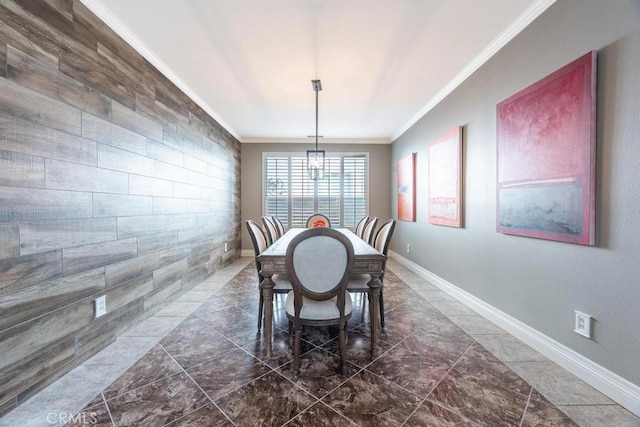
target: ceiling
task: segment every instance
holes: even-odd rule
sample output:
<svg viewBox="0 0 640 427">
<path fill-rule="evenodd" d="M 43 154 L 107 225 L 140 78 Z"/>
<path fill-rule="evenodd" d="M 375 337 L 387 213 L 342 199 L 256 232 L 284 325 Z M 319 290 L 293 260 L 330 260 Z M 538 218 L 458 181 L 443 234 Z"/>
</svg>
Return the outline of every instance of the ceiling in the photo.
<svg viewBox="0 0 640 427">
<path fill-rule="evenodd" d="M 400 135 L 556 0 L 135 0 L 81 0 L 88 7 L 242 142 L 309 141 L 308 136 L 315 135 L 315 94 L 311 79 L 321 79 L 322 90 L 319 94 L 319 133 L 325 142 L 346 142 L 389 143 Z"/>
</svg>

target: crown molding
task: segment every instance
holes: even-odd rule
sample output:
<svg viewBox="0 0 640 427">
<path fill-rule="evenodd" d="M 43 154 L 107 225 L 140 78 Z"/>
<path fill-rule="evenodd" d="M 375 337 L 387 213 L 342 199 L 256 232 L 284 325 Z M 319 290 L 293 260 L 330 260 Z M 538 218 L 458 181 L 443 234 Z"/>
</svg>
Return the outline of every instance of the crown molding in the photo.
<svg viewBox="0 0 640 427">
<path fill-rule="evenodd" d="M 385 138 L 322 138 L 318 143 L 320 144 L 391 144 L 391 139 Z M 313 140 L 309 138 L 243 138 L 240 143 L 289 143 L 291 144 L 295 143 L 310 144 Z"/>
</svg>

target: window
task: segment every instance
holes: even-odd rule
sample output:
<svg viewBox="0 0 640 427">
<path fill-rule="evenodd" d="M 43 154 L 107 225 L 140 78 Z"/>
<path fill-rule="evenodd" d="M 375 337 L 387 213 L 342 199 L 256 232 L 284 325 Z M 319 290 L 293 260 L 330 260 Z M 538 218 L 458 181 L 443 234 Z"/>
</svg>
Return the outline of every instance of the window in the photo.
<svg viewBox="0 0 640 427">
<path fill-rule="evenodd" d="M 308 178 L 306 167 L 306 156 L 302 154 L 279 154 L 265 153 L 264 158 L 264 215 L 278 217 L 286 227 L 304 227 L 307 219 L 312 213 L 319 212 L 327 216 L 334 227 L 354 227 L 361 218 L 367 215 L 368 199 L 368 154 L 327 154 L 325 166 L 325 178 L 317 182 Z"/>
</svg>

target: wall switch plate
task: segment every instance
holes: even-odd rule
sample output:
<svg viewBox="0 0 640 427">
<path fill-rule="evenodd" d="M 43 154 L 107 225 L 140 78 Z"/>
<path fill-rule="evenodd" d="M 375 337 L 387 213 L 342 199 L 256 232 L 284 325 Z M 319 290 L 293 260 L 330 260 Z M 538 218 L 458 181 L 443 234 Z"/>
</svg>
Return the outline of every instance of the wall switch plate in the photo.
<svg viewBox="0 0 640 427">
<path fill-rule="evenodd" d="M 107 313 L 106 302 L 106 295 L 104 295 L 99 297 L 94 300 L 95 310 L 95 314 L 94 318 L 97 318 Z"/>
<path fill-rule="evenodd" d="M 408 242 L 406 249 L 406 253 L 409 254 L 410 254 L 411 248 L 411 246 Z"/>
<path fill-rule="evenodd" d="M 575 327 L 574 332 L 575 332 L 588 338 L 591 338 L 591 316 L 585 314 L 575 310 Z"/>
<path fill-rule="evenodd" d="M 227 252 L 229 250 L 228 243 L 225 242 L 224 245 L 224 252 Z"/>
</svg>

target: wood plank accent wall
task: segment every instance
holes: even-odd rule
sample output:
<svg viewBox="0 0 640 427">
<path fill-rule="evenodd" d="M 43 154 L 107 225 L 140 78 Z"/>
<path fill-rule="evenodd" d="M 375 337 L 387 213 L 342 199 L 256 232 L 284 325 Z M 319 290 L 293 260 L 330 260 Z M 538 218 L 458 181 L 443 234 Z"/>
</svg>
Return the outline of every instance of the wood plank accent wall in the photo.
<svg viewBox="0 0 640 427">
<path fill-rule="evenodd" d="M 240 254 L 240 143 L 77 0 L 0 1 L 0 417 L 114 340 L 124 330 L 158 310 Z M 93 299 L 107 294 L 108 315 L 94 319 Z M 225 241 L 233 250 L 224 253 Z"/>
</svg>

